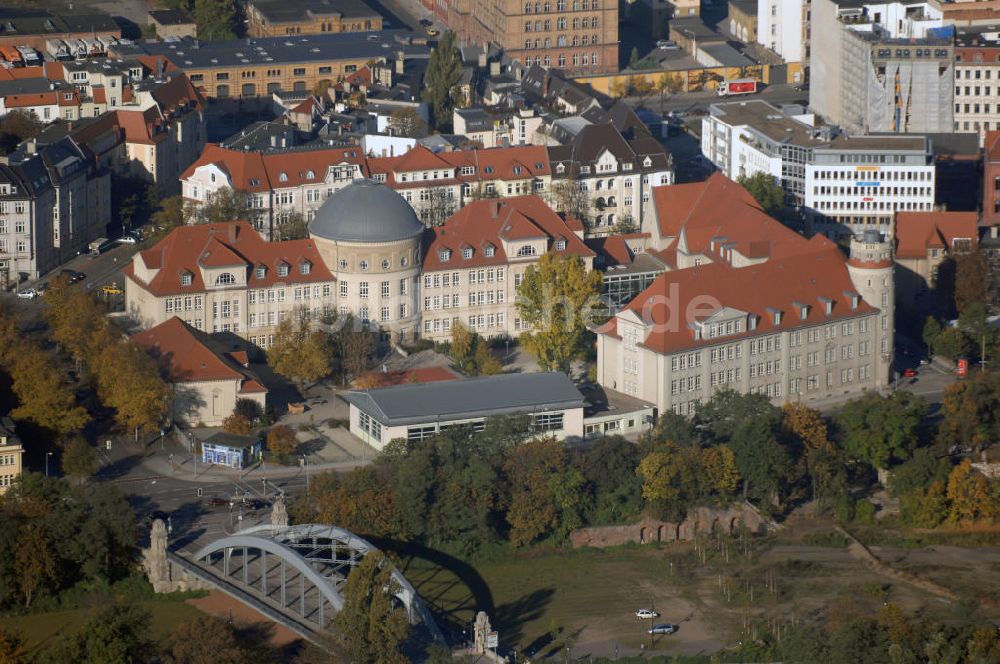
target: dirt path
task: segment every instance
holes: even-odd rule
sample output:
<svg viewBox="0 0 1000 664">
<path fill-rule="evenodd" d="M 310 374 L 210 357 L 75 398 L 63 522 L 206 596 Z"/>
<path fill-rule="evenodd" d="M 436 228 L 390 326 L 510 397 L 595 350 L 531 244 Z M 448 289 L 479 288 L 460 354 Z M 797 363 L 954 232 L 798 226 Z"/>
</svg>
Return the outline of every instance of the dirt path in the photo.
<svg viewBox="0 0 1000 664">
<path fill-rule="evenodd" d="M 290 630 L 274 623 L 260 613 L 220 591 L 212 590 L 206 597 L 195 599 L 187 600 L 187 604 L 191 605 L 205 613 L 225 619 L 230 619 L 243 624 L 265 623 L 273 629 L 270 641 L 275 646 L 283 646 L 300 640 L 299 636 Z"/>
</svg>

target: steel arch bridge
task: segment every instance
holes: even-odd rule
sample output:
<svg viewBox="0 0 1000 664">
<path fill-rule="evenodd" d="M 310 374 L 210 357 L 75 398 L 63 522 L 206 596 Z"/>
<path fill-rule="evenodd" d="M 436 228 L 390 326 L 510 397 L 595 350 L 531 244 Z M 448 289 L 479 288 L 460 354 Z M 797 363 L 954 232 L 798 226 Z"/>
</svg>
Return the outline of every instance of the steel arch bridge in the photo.
<svg viewBox="0 0 1000 664">
<path fill-rule="evenodd" d="M 192 555 L 197 565 L 225 584 L 236 587 L 242 594 L 273 608 L 321 634 L 327 632 L 334 617 L 343 607 L 343 589 L 350 571 L 368 554 L 378 550 L 373 545 L 349 531 L 333 526 L 317 524 L 303 524 L 291 526 L 262 525 L 251 527 L 205 545 Z M 405 609 L 411 625 L 422 625 L 434 640 L 444 644 L 445 640 L 428 608 L 412 586 L 398 570 L 394 569 L 391 576 L 395 584 L 394 599 Z"/>
</svg>

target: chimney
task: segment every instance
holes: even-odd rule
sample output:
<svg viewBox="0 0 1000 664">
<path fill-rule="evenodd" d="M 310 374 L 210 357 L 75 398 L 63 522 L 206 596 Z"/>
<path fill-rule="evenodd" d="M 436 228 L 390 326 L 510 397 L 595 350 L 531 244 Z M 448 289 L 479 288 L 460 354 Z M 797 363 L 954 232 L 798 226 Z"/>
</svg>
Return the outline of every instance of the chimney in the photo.
<svg viewBox="0 0 1000 664">
<path fill-rule="evenodd" d="M 398 57 L 395 61 L 395 73 L 401 75 L 405 73 L 404 71 L 405 63 L 402 57 Z"/>
<path fill-rule="evenodd" d="M 491 218 L 496 219 L 498 218 L 501 203 L 498 199 L 490 202 L 490 214 Z"/>
<path fill-rule="evenodd" d="M 487 65 L 487 52 L 482 52 L 478 54 L 477 65 L 480 68 L 485 68 Z"/>
<path fill-rule="evenodd" d="M 489 77 L 499 77 L 501 72 L 501 63 L 498 61 L 493 61 L 489 63 Z"/>
<path fill-rule="evenodd" d="M 239 229 L 238 225 L 232 222 L 229 226 L 229 242 L 234 243 L 237 241 Z"/>
</svg>

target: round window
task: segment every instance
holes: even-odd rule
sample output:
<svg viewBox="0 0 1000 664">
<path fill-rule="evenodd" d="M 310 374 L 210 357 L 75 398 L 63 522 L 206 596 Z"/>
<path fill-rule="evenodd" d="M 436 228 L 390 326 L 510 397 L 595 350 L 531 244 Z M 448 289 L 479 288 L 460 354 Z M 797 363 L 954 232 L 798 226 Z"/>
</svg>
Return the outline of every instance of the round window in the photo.
<svg viewBox="0 0 1000 664">
<path fill-rule="evenodd" d="M 340 259 L 339 262 L 339 269 L 342 270 L 346 270 L 348 266 L 348 263 L 346 259 Z"/>
<path fill-rule="evenodd" d="M 390 267 L 390 262 L 388 259 L 384 259 L 381 264 L 383 270 L 388 270 Z"/>
<path fill-rule="evenodd" d="M 400 266 L 405 268 L 408 264 L 408 259 L 406 256 L 402 256 L 400 260 Z"/>
<path fill-rule="evenodd" d="M 360 268 L 362 271 L 366 271 L 368 268 L 368 263 L 366 260 L 362 260 L 359 264 Z"/>
</svg>

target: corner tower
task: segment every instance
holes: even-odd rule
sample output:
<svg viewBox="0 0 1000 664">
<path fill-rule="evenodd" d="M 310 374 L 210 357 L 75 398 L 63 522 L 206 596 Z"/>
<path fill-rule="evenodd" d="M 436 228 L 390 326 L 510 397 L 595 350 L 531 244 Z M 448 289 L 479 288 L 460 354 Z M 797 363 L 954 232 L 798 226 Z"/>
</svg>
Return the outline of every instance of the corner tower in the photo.
<svg viewBox="0 0 1000 664">
<path fill-rule="evenodd" d="M 863 235 L 852 237 L 850 245 L 850 257 L 847 263 L 848 271 L 854 287 L 866 303 L 880 310 L 874 336 L 875 342 L 874 354 L 877 359 L 875 374 L 875 387 L 880 388 L 886 386 L 890 380 L 890 374 L 894 352 L 894 266 L 891 240 L 885 238 L 875 229 L 864 230 Z"/>
</svg>

